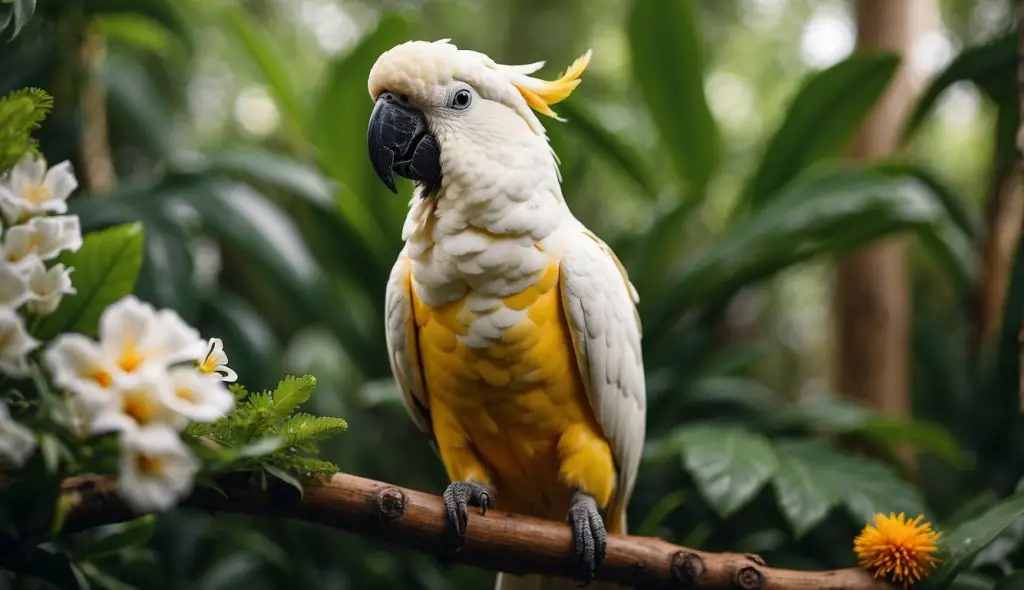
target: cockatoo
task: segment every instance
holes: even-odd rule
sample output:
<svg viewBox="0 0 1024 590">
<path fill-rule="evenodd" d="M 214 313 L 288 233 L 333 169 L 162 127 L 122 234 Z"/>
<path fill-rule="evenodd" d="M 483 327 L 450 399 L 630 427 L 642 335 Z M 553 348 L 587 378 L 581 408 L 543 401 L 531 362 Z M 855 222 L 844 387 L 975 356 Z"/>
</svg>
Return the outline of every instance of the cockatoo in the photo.
<svg viewBox="0 0 1024 590">
<path fill-rule="evenodd" d="M 391 368 L 413 421 L 432 440 L 451 481 L 443 493 L 450 530 L 461 539 L 468 528 L 468 507 L 491 507 L 571 524 L 579 576 L 589 582 L 604 558 L 606 532 L 626 533 L 626 508 L 635 484 L 645 436 L 646 402 L 637 293 L 612 249 L 574 217 L 562 196 L 557 159 L 536 112 L 562 121 L 550 107 L 572 94 L 592 56 L 589 50 L 553 82 L 530 76 L 544 64 L 502 65 L 482 53 L 459 49 L 448 41 L 409 41 L 380 54 L 369 74 L 368 91 L 375 104 L 368 126 L 369 160 L 380 179 L 395 193 L 394 173 L 416 182 L 402 234 L 404 243 L 386 286 L 386 340 Z M 498 590 L 574 587 L 572 580 L 498 574 Z"/>
</svg>

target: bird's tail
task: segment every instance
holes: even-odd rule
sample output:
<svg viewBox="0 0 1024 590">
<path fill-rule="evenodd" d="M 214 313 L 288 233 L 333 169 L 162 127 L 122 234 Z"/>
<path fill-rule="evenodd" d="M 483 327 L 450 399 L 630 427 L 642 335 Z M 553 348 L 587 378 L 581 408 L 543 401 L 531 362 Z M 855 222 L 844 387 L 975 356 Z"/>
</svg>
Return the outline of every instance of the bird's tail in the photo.
<svg viewBox="0 0 1024 590">
<path fill-rule="evenodd" d="M 579 582 L 567 578 L 532 575 L 519 576 L 506 573 L 498 573 L 495 590 L 578 590 Z M 623 506 L 619 506 L 615 501 L 607 512 L 606 525 L 609 534 L 626 534 L 626 514 Z M 586 586 L 586 590 L 622 590 L 625 586 L 601 580 L 594 580 Z"/>
</svg>

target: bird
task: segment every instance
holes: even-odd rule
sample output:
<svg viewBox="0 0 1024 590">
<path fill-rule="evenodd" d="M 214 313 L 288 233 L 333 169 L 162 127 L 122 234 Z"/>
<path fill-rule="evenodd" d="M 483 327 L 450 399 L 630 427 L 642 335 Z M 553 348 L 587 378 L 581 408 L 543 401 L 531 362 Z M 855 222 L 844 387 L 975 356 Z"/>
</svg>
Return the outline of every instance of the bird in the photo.
<svg viewBox="0 0 1024 590">
<path fill-rule="evenodd" d="M 625 268 L 610 247 L 574 216 L 563 197 L 557 156 L 538 115 L 564 122 L 551 107 L 574 93 L 593 54 L 589 49 L 553 81 L 532 76 L 545 64 L 502 65 L 481 52 L 459 48 L 449 40 L 403 42 L 381 53 L 369 71 L 368 90 L 374 105 L 366 128 L 369 160 L 378 178 L 396 195 L 395 174 L 415 183 L 402 231 L 403 245 L 390 272 L 385 293 L 385 337 L 390 367 L 410 416 L 440 457 L 450 482 L 443 492 L 447 529 L 458 543 L 471 525 L 469 508 L 495 508 L 570 524 L 575 554 L 570 568 L 579 580 L 590 584 L 604 559 L 608 533 L 627 533 L 626 509 L 635 486 L 645 437 L 646 399 L 638 294 Z M 496 590 L 549 590 L 577 587 L 573 579 L 498 572 Z"/>
</svg>

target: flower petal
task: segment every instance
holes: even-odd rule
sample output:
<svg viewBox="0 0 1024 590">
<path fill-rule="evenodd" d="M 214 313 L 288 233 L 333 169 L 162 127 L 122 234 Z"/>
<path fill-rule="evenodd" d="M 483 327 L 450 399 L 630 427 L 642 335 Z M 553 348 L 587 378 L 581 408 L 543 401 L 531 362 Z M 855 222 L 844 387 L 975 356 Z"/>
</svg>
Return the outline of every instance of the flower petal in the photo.
<svg viewBox="0 0 1024 590">
<path fill-rule="evenodd" d="M 32 337 L 28 332 L 21 318 L 11 308 L 0 308 L 0 372 L 19 377 L 28 376 L 27 354 L 39 346 L 40 342 Z"/>
<path fill-rule="evenodd" d="M 43 354 L 43 360 L 53 377 L 54 384 L 58 387 L 66 389 L 82 397 L 84 403 L 91 408 L 96 408 L 113 403 L 116 399 L 115 378 L 114 369 L 106 359 L 97 343 L 80 334 L 68 333 L 60 335 L 52 341 Z"/>
<path fill-rule="evenodd" d="M 72 166 L 70 162 L 65 160 L 50 168 L 46 173 L 43 184 L 51 191 L 53 201 L 65 201 L 78 186 L 78 181 L 74 174 Z"/>
<path fill-rule="evenodd" d="M 192 420 L 203 422 L 209 422 L 224 416 L 234 407 L 235 402 L 234 397 L 224 385 L 219 375 L 201 373 L 190 366 L 181 366 L 170 369 L 171 386 L 168 391 L 168 396 L 164 401 L 171 409 Z"/>
</svg>

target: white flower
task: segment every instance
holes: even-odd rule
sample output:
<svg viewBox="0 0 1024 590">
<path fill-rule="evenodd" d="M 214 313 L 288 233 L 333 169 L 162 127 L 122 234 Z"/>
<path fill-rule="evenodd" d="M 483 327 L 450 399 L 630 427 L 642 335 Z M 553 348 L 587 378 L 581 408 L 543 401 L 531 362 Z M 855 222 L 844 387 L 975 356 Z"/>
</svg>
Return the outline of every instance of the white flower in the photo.
<svg viewBox="0 0 1024 590">
<path fill-rule="evenodd" d="M 21 318 L 12 308 L 0 307 L 0 372 L 16 377 L 23 377 L 28 374 L 27 355 L 41 344 L 29 334 Z"/>
<path fill-rule="evenodd" d="M 3 250 L 8 261 L 23 268 L 34 259 L 49 260 L 64 251 L 76 251 L 82 246 L 83 240 L 78 216 L 71 215 L 47 217 L 36 217 L 23 224 L 9 228 L 3 238 Z"/>
<path fill-rule="evenodd" d="M 110 403 L 115 400 L 115 390 L 134 387 L 147 372 L 155 372 L 166 379 L 166 369 L 176 363 L 200 360 L 206 347 L 198 333 L 171 310 L 158 310 L 129 294 L 108 307 L 99 318 L 99 344 L 78 334 L 62 334 L 51 343 L 44 354 L 44 359 L 53 376 L 55 385 L 87 397 L 91 405 Z"/>
<path fill-rule="evenodd" d="M 181 366 L 170 369 L 171 387 L 164 390 L 164 403 L 170 408 L 181 415 L 198 422 L 211 422 L 223 416 L 233 408 L 235 403 L 234 397 L 224 384 L 219 375 L 202 373 L 189 366 Z"/>
<path fill-rule="evenodd" d="M 116 389 L 112 398 L 107 403 L 96 405 L 90 425 L 91 432 L 95 434 L 110 432 L 128 433 L 153 425 L 165 424 L 177 429 L 183 428 L 188 421 L 169 407 L 165 402 L 169 396 L 170 385 L 165 376 L 157 374 L 142 374 L 129 385 Z"/>
<path fill-rule="evenodd" d="M 117 359 L 106 359 L 97 343 L 81 334 L 69 333 L 58 336 L 43 353 L 43 359 L 53 378 L 54 384 L 58 387 L 69 390 L 80 397 L 85 407 L 91 411 L 95 411 L 115 401 L 118 391 L 114 383 L 115 374 L 121 375 L 116 368 Z"/>
<path fill-rule="evenodd" d="M 0 259 L 0 306 L 14 310 L 19 308 L 29 295 L 26 280 L 21 273 L 15 267 Z"/>
<path fill-rule="evenodd" d="M 121 439 L 121 459 L 118 489 L 121 496 L 138 512 L 165 510 L 175 505 L 179 499 L 191 492 L 195 475 L 201 465 L 172 428 L 160 424 L 128 432 Z"/>
<path fill-rule="evenodd" d="M 71 282 L 70 274 L 74 269 L 65 267 L 61 262 L 47 269 L 42 261 L 36 260 L 28 270 L 28 284 L 29 298 L 26 305 L 29 312 L 36 315 L 49 315 L 57 309 L 64 295 L 77 293 Z"/>
<path fill-rule="evenodd" d="M 216 372 L 220 375 L 222 380 L 226 382 L 233 382 L 237 380 L 237 376 L 236 372 L 227 366 L 228 358 L 224 351 L 221 339 L 212 337 L 209 341 L 209 347 L 205 358 L 199 366 L 200 372 L 209 374 Z"/>
<path fill-rule="evenodd" d="M 7 405 L 0 400 L 0 463 L 11 466 L 21 467 L 36 449 L 36 439 L 32 430 L 11 419 Z"/>
<path fill-rule="evenodd" d="M 47 170 L 46 160 L 28 153 L 11 171 L 6 183 L 0 183 L 0 210 L 8 221 L 15 223 L 31 216 L 54 213 L 62 214 L 67 211 L 67 198 L 79 186 L 70 162 L 64 161 Z"/>
</svg>

